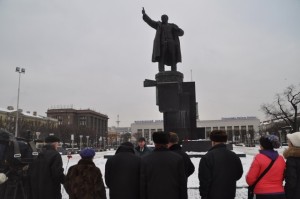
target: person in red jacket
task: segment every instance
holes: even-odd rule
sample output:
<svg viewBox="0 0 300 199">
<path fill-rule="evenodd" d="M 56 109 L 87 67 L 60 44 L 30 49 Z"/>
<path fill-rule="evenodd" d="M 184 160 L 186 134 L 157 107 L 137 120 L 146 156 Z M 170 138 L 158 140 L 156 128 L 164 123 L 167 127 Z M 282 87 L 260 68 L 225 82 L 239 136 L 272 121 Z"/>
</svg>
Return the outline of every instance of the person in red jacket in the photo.
<svg viewBox="0 0 300 199">
<path fill-rule="evenodd" d="M 255 156 L 247 175 L 246 176 L 247 185 L 251 186 L 268 166 L 272 160 L 276 160 L 270 169 L 256 185 L 254 189 L 254 193 L 256 194 L 256 199 L 285 199 L 285 196 L 283 184 L 284 177 L 285 163 L 284 158 L 275 151 L 274 148 L 279 148 L 280 144 L 278 137 L 274 135 L 269 135 L 265 136 L 262 136 L 259 141 L 260 143 L 260 149 L 259 153 Z"/>
</svg>

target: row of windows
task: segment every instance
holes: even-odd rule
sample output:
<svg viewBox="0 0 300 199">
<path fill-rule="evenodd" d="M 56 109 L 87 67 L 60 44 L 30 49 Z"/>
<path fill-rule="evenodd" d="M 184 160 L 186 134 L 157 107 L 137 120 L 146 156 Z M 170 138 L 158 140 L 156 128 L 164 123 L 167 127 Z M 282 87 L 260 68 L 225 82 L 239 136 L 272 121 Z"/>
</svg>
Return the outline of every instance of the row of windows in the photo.
<svg viewBox="0 0 300 199">
<path fill-rule="evenodd" d="M 92 127 L 96 128 L 98 125 L 98 128 L 102 128 L 101 127 L 105 128 L 106 126 L 105 122 L 103 122 L 103 121 L 99 119 L 94 117 L 90 117 L 90 122 Z M 86 116 L 79 116 L 78 120 L 78 124 L 81 126 L 87 126 L 88 117 Z M 60 116 L 56 116 L 54 117 L 58 120 L 58 124 L 60 125 L 64 124 L 64 120 L 63 116 L 62 116 L 58 115 Z M 71 118 L 68 114 L 67 118 L 68 118 L 67 120 L 67 124 L 70 125 L 72 123 L 70 119 Z"/>
<path fill-rule="evenodd" d="M 164 129 L 139 129 L 138 128 L 137 133 L 140 133 L 142 136 L 143 138 L 144 136 L 147 141 L 152 140 L 152 136 L 153 132 L 161 131 Z"/>
<path fill-rule="evenodd" d="M 247 126 L 237 126 L 231 127 L 233 126 L 227 126 L 225 129 L 225 126 L 215 127 L 205 127 L 205 131 L 208 133 L 212 131 L 213 130 L 221 130 L 229 132 L 234 131 L 254 131 L 254 127 L 253 125 L 249 125 Z"/>
</svg>

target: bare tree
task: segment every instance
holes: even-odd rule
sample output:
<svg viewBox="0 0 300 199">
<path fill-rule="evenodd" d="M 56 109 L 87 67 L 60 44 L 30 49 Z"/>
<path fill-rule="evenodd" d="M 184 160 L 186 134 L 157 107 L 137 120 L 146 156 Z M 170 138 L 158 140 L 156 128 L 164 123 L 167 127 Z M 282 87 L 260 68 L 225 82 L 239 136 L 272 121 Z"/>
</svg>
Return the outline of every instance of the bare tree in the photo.
<svg viewBox="0 0 300 199">
<path fill-rule="evenodd" d="M 283 93 L 275 95 L 276 100 L 271 104 L 263 104 L 261 107 L 262 111 L 271 119 L 273 119 L 279 121 L 283 121 L 286 125 L 291 127 L 292 128 L 292 132 L 294 132 L 298 131 L 299 127 L 299 125 L 297 121 L 298 111 L 298 110 L 300 106 L 300 88 L 297 88 L 293 85 L 291 85 L 286 88 Z"/>
</svg>

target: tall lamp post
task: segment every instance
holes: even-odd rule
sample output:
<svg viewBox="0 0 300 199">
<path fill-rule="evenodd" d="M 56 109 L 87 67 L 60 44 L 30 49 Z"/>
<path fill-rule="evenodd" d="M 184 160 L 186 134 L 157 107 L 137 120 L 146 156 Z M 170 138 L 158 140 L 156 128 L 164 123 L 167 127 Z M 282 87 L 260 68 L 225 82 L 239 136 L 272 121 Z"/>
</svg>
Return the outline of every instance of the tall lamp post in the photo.
<svg viewBox="0 0 300 199">
<path fill-rule="evenodd" d="M 21 74 L 24 73 L 25 75 L 25 68 L 16 67 L 16 72 L 20 73 L 19 74 L 18 90 L 17 105 L 16 121 L 15 136 L 16 137 L 17 137 L 18 131 L 18 124 L 19 108 L 19 102 L 20 86 L 20 82 Z"/>
<path fill-rule="evenodd" d="M 82 148 L 82 141 L 83 135 L 78 136 L 80 137 L 80 151 Z"/>
<path fill-rule="evenodd" d="M 89 145 L 89 136 L 86 136 L 87 142 L 87 148 Z"/>
</svg>

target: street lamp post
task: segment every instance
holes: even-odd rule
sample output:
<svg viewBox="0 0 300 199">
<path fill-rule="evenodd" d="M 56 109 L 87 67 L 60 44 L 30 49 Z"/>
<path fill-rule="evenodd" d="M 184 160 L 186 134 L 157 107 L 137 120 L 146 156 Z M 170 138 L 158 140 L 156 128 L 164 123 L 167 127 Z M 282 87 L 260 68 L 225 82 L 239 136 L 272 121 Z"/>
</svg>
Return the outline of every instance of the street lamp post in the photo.
<svg viewBox="0 0 300 199">
<path fill-rule="evenodd" d="M 100 135 L 99 140 L 99 148 L 101 151 L 102 143 L 102 137 Z"/>
<path fill-rule="evenodd" d="M 80 151 L 82 148 L 82 139 L 83 135 L 78 136 L 80 137 Z"/>
<path fill-rule="evenodd" d="M 87 142 L 87 148 L 89 145 L 89 136 L 86 136 Z"/>
<path fill-rule="evenodd" d="M 282 130 L 280 129 L 278 130 L 280 142 L 280 146 L 282 146 L 282 134 L 281 136 Z"/>
<path fill-rule="evenodd" d="M 25 75 L 25 70 L 24 68 L 16 67 L 16 72 L 20 73 L 19 74 L 18 90 L 17 105 L 16 121 L 15 133 L 15 137 L 17 137 L 18 131 L 18 124 L 19 108 L 19 101 L 20 87 L 20 83 L 21 73 L 24 73 Z"/>
</svg>

